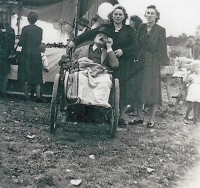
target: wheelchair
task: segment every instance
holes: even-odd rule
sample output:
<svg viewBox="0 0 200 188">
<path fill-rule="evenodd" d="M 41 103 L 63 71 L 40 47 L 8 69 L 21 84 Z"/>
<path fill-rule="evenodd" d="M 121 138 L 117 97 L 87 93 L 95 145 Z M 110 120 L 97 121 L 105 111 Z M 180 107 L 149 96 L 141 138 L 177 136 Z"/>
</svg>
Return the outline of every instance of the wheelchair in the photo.
<svg viewBox="0 0 200 188">
<path fill-rule="evenodd" d="M 58 119 L 59 114 L 65 114 L 65 122 L 74 122 L 83 121 L 87 120 L 91 118 L 93 123 L 97 120 L 97 124 L 105 124 L 108 129 L 109 134 L 111 138 L 114 138 L 116 135 L 118 125 L 119 115 L 119 101 L 120 95 L 119 80 L 116 78 L 112 79 L 112 86 L 110 91 L 109 100 L 110 107 L 106 108 L 101 106 L 97 106 L 85 104 L 81 104 L 77 98 L 67 98 L 69 76 L 74 73 L 74 68 L 70 64 L 69 66 L 63 65 L 66 63 L 59 63 L 60 67 L 59 73 L 56 74 L 53 85 L 52 97 L 51 101 L 50 118 L 50 134 L 54 134 L 59 124 L 59 117 Z M 97 116 L 95 121 L 95 116 L 90 116 L 96 109 L 98 114 L 100 107 L 101 116 Z M 112 73 L 111 71 L 107 73 L 112 77 Z M 84 118 L 79 119 L 79 116 L 83 116 Z M 82 113 L 86 109 L 86 114 Z M 70 56 L 72 55 L 67 54 Z M 82 111 L 80 109 L 81 107 Z M 79 112 L 80 110 L 81 114 Z M 91 121 L 85 121 L 90 122 Z"/>
</svg>

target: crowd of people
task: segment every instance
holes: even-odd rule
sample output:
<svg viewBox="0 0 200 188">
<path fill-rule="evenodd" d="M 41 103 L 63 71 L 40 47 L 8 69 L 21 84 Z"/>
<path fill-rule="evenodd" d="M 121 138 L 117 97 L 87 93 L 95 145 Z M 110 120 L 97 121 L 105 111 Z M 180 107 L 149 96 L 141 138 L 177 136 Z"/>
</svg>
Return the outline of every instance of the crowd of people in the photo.
<svg viewBox="0 0 200 188">
<path fill-rule="evenodd" d="M 146 127 L 152 128 L 155 124 L 155 115 L 159 105 L 161 104 L 161 88 L 160 65 L 164 66 L 169 64 L 169 59 L 167 53 L 166 34 L 165 29 L 157 24 L 160 17 L 160 14 L 154 5 L 148 6 L 145 12 L 145 16 L 147 20 L 147 23 L 141 23 L 142 21 L 136 17 L 132 17 L 131 22 L 137 21 L 133 26 L 124 24 L 128 16 L 124 7 L 120 6 L 115 7 L 113 11 L 108 15 L 110 23 L 108 24 L 102 24 L 96 28 L 86 32 L 75 38 L 69 45 L 69 47 L 73 47 L 87 40 L 91 40 L 95 32 L 100 28 L 104 26 L 113 38 L 113 50 L 119 61 L 119 67 L 114 72 L 114 77 L 119 78 L 120 84 L 120 113 L 119 126 L 123 127 L 127 124 L 125 120 L 125 114 L 128 104 L 137 107 L 137 117 L 135 120 L 128 122 L 130 124 L 136 125 L 144 122 L 142 115 L 142 108 L 143 104 L 150 104 L 150 117 Z"/>
<path fill-rule="evenodd" d="M 73 58 L 78 62 L 84 62 L 84 66 L 89 63 L 97 63 L 113 71 L 113 77 L 119 79 L 120 85 L 120 117 L 118 123 L 120 127 L 124 127 L 128 124 L 132 125 L 143 124 L 144 122 L 142 111 L 144 104 L 148 106 L 150 113 L 149 119 L 146 123 L 147 128 L 153 128 L 155 125 L 155 116 L 159 106 L 162 104 L 161 82 L 163 79 L 161 74 L 164 69 L 166 73 L 169 65 L 169 49 L 167 49 L 166 36 L 166 29 L 157 24 L 160 18 L 160 13 L 154 5 L 148 6 L 144 13 L 147 23 L 143 23 L 142 19 L 135 15 L 130 17 L 130 25 L 125 25 L 128 15 L 124 7 L 119 5 L 114 8 L 108 16 L 110 22 L 106 23 L 97 15 L 93 18 L 94 24 L 90 29 L 89 22 L 85 17 L 77 21 L 78 31 L 77 36 L 68 45 L 67 50 L 74 49 L 84 42 L 93 40 L 94 44 L 79 49 L 78 54 L 75 50 L 76 57 Z M 42 44 L 42 36 L 43 32 L 41 28 L 35 25 L 38 18 L 36 12 L 30 12 L 28 16 L 29 25 L 24 27 L 19 40 L 19 44 L 22 48 L 18 71 L 18 79 L 21 85 L 24 89 L 25 100 L 29 99 L 28 94 L 30 91 L 33 98 L 35 91 L 37 98 L 36 102 L 43 102 L 41 86 L 45 83 L 45 74 L 49 71 L 47 58 L 44 56 L 45 48 L 45 44 Z M 200 99 L 196 91 L 199 87 L 200 51 L 198 34 L 196 34 L 196 42 L 193 48 L 193 56 L 195 60 L 191 64 L 191 68 L 192 74 L 186 80 L 191 83 L 188 89 L 187 95 L 188 107 L 184 120 L 188 122 L 188 117 L 192 108 L 194 108 L 194 115 L 193 122 L 198 124 L 199 118 L 199 105 Z M 0 84 L 7 83 L 7 76 L 9 72 L 9 66 L 6 71 L 2 67 L 4 59 L 7 59 L 10 51 L 14 49 L 14 32 L 12 28 L 7 26 L 1 21 L 0 44 L 1 49 L 5 49 L 5 53 L 1 51 Z M 125 120 L 126 111 L 129 104 L 131 108 L 137 111 L 136 118 L 127 122 Z M 169 88 L 169 77 L 165 74 L 164 80 L 167 90 L 168 97 L 170 105 L 172 104 Z M 4 29 L 6 29 L 9 43 L 6 50 L 2 44 L 4 44 L 3 37 Z M 5 87 L 1 87 L 1 95 L 5 94 Z M 110 90 L 110 84 L 103 89 Z M 106 54 L 105 58 L 102 62 L 102 55 Z M 81 77 L 85 79 L 86 74 L 84 73 Z M 104 84 L 109 83 L 106 77 Z M 91 92 L 94 90 L 87 90 L 86 92 Z"/>
</svg>

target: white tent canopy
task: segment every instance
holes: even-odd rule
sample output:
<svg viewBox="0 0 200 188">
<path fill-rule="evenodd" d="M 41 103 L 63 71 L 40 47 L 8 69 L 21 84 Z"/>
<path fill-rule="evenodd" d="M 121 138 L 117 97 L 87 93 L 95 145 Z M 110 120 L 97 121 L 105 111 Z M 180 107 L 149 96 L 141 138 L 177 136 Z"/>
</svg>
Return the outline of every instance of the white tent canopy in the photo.
<svg viewBox="0 0 200 188">
<path fill-rule="evenodd" d="M 16 35 L 20 35 L 21 33 L 21 29 L 26 25 L 28 25 L 27 16 L 30 12 L 36 12 L 38 15 L 38 20 L 35 25 L 37 25 L 43 29 L 43 42 L 46 43 L 54 43 L 63 42 L 63 44 L 65 44 L 67 39 L 70 35 L 71 34 L 64 31 L 63 31 L 61 27 L 56 29 L 53 27 L 53 23 L 58 21 L 62 26 L 62 22 L 64 24 L 69 23 L 67 24 L 73 25 L 75 20 L 76 14 L 77 0 L 65 0 L 58 3 L 43 6 L 35 7 L 21 7 L 19 11 L 19 6 L 15 6 L 13 10 L 16 14 L 12 17 L 11 24 L 14 29 L 15 29 L 15 33 Z M 19 25 L 18 27 L 18 18 L 20 18 Z"/>
</svg>

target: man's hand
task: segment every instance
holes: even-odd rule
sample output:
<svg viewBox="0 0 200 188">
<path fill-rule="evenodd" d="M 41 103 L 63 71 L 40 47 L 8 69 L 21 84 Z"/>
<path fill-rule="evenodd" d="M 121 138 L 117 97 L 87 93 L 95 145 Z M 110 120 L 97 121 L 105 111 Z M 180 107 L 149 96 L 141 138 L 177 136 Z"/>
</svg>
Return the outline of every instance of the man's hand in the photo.
<svg viewBox="0 0 200 188">
<path fill-rule="evenodd" d="M 117 57 L 119 57 L 123 55 L 123 51 L 120 49 L 116 50 L 114 52 Z"/>
<path fill-rule="evenodd" d="M 67 51 L 68 51 L 73 48 L 75 47 L 75 43 L 72 41 L 71 40 L 67 46 Z"/>
<path fill-rule="evenodd" d="M 113 41 L 113 39 L 108 37 L 106 41 L 106 44 L 107 50 L 112 49 Z"/>
</svg>

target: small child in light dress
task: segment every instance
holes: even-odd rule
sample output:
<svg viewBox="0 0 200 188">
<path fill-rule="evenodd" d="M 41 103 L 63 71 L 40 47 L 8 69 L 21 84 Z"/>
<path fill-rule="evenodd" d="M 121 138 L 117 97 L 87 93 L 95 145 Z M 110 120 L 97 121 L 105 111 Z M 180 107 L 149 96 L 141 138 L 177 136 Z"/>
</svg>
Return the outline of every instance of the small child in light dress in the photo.
<svg viewBox="0 0 200 188">
<path fill-rule="evenodd" d="M 187 103 L 187 108 L 186 113 L 184 118 L 184 122 L 187 123 L 188 123 L 188 118 L 192 109 L 194 109 L 194 114 L 193 123 L 195 124 L 199 124 L 198 115 L 199 108 L 200 104 L 200 60 L 193 60 L 191 64 L 191 68 L 192 72 L 190 75 L 188 75 L 185 81 L 187 82 L 189 86 L 188 85 L 188 90 L 186 99 Z"/>
<path fill-rule="evenodd" d="M 42 58 L 43 72 L 42 70 L 43 76 L 43 84 L 41 90 L 41 95 L 43 93 L 44 85 L 46 81 L 46 75 L 49 71 L 49 65 L 47 56 L 45 55 L 46 47 L 46 46 L 43 42 L 40 46 L 41 54 Z"/>
</svg>

